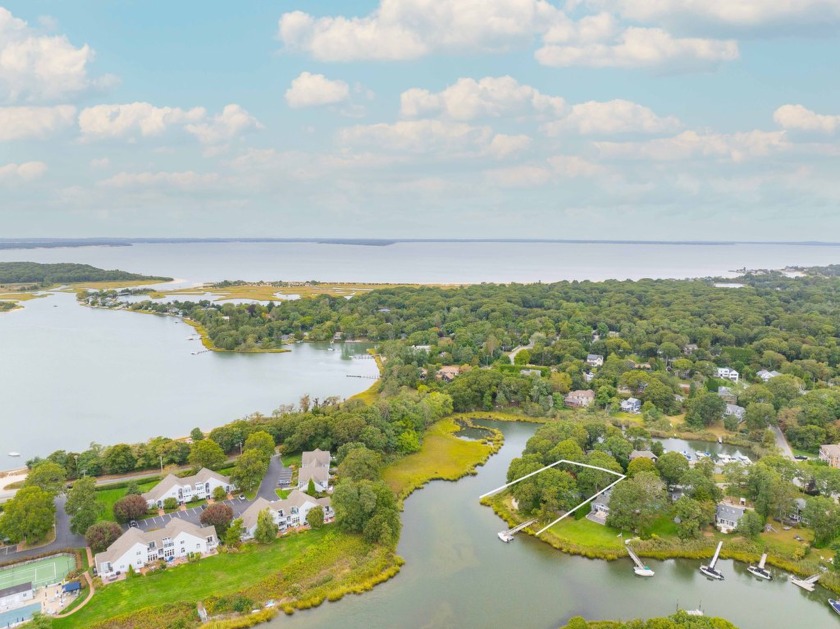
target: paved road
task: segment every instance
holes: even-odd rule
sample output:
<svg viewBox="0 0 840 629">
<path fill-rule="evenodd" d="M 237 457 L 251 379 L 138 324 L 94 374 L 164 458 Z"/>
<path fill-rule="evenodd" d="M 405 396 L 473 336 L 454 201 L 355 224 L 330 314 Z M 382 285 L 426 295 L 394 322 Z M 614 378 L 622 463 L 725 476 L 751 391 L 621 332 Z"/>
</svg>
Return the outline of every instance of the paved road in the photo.
<svg viewBox="0 0 840 629">
<path fill-rule="evenodd" d="M 771 426 L 775 436 L 776 445 L 782 456 L 786 457 L 792 460 L 795 460 L 794 455 L 781 429 L 777 426 Z"/>
</svg>

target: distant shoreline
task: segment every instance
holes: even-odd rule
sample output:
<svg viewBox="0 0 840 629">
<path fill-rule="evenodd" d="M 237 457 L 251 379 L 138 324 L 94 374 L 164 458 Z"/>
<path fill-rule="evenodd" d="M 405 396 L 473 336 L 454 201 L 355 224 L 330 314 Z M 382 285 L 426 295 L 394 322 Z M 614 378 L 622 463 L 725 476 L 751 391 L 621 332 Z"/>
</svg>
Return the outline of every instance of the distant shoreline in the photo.
<svg viewBox="0 0 840 629">
<path fill-rule="evenodd" d="M 818 241 L 735 241 L 649 240 L 551 239 L 483 238 L 471 239 L 449 238 L 246 238 L 229 237 L 231 238 L 69 238 L 0 238 L 0 250 L 15 250 L 53 248 L 105 247 L 128 247 L 141 244 L 206 244 L 237 243 L 248 244 L 271 243 L 341 245 L 366 246 L 387 246 L 404 243 L 412 244 L 443 243 L 479 244 L 488 243 L 559 244 L 653 245 L 688 246 L 730 246 L 743 245 L 776 246 L 782 245 L 797 246 L 838 247 L 840 242 Z"/>
</svg>

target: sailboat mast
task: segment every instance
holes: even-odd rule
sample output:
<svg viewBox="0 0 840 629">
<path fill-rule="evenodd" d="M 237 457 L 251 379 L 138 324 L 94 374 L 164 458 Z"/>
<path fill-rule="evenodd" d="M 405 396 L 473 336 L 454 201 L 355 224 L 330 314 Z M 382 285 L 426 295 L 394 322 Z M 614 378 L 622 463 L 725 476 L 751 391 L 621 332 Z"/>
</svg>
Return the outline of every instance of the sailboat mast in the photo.
<svg viewBox="0 0 840 629">
<path fill-rule="evenodd" d="M 720 551 L 722 547 L 722 540 L 718 545 L 712 560 L 709 565 L 710 568 L 714 569 L 715 566 L 719 556 Z"/>
</svg>

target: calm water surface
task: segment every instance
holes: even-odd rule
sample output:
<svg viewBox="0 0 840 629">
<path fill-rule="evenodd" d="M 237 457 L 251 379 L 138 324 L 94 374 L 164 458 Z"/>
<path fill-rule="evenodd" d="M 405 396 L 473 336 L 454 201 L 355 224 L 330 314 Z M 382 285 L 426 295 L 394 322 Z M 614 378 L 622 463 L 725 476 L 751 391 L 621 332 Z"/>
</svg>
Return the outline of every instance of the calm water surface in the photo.
<svg viewBox="0 0 840 629">
<path fill-rule="evenodd" d="M 737 268 L 782 268 L 788 265 L 826 265 L 840 262 L 840 246 L 772 245 L 702 245 L 567 243 L 434 243 L 397 243 L 387 246 L 364 246 L 306 243 L 206 243 L 140 244 L 127 247 L 88 247 L 0 251 L 0 261 L 74 262 L 91 264 L 103 268 L 166 276 L 198 282 L 228 279 L 257 280 L 318 280 L 325 281 L 459 283 L 626 279 L 728 276 Z"/>
<path fill-rule="evenodd" d="M 281 404 L 296 403 L 304 393 L 321 399 L 333 395 L 348 397 L 371 386 L 373 380 L 346 375 L 376 376 L 375 361 L 350 359 L 353 354 L 365 354 L 366 345 L 346 344 L 331 352 L 326 344 L 294 344 L 290 353 L 254 354 L 192 353 L 203 349 L 199 341 L 188 341 L 194 330 L 175 318 L 80 307 L 72 294 L 59 293 L 26 302 L 24 309 L 0 315 L 0 469 L 14 468 L 31 456 L 47 454 L 57 449 L 77 450 L 86 448 L 91 441 L 106 444 L 137 441 L 158 435 L 174 437 L 187 434 L 194 426 L 209 429 L 255 411 L 269 413 Z M 9 450 L 21 453 L 20 459 L 6 457 Z"/>
<path fill-rule="evenodd" d="M 724 616 L 743 629 L 840 627 L 825 601 L 828 596 L 823 590 L 809 594 L 788 583 L 782 572 L 771 582 L 760 582 L 746 572 L 746 567 L 728 560 L 718 562 L 727 579 L 723 582 L 710 582 L 698 573 L 698 561 L 649 561 L 657 576 L 647 579 L 635 577 L 629 559 L 609 562 L 566 556 L 527 536 L 519 536 L 512 544 L 502 544 L 495 534 L 506 526 L 490 509 L 479 505 L 477 496 L 503 483 L 510 460 L 521 453 L 536 426 L 504 423 L 496 424 L 505 434 L 505 446 L 473 477 L 467 477 L 455 483 L 434 482 L 405 501 L 403 534 L 397 551 L 407 562 L 396 578 L 361 596 L 350 596 L 316 609 L 276 619 L 269 626 L 290 629 L 341 627 L 347 629 L 390 628 L 556 628 L 576 614 L 595 619 L 647 617 L 672 614 L 678 605 L 689 610 L 701 605 L 707 614 Z"/>
</svg>

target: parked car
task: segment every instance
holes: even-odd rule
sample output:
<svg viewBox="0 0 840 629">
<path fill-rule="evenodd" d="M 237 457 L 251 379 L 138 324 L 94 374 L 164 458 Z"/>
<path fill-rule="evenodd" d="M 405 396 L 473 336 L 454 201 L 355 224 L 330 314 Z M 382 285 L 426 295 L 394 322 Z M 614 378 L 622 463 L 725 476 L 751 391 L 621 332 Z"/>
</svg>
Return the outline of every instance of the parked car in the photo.
<svg viewBox="0 0 840 629">
<path fill-rule="evenodd" d="M 240 501 L 244 501 L 246 500 L 246 496 L 244 494 L 240 494 L 238 497 L 238 498 Z"/>
<path fill-rule="evenodd" d="M 206 509 L 207 508 L 207 504 L 205 503 L 206 504 L 202 504 L 200 507 L 202 511 Z"/>
<path fill-rule="evenodd" d="M 131 520 L 129 523 L 129 527 L 133 528 L 137 528 L 139 526 L 137 521 L 135 520 Z"/>
</svg>

